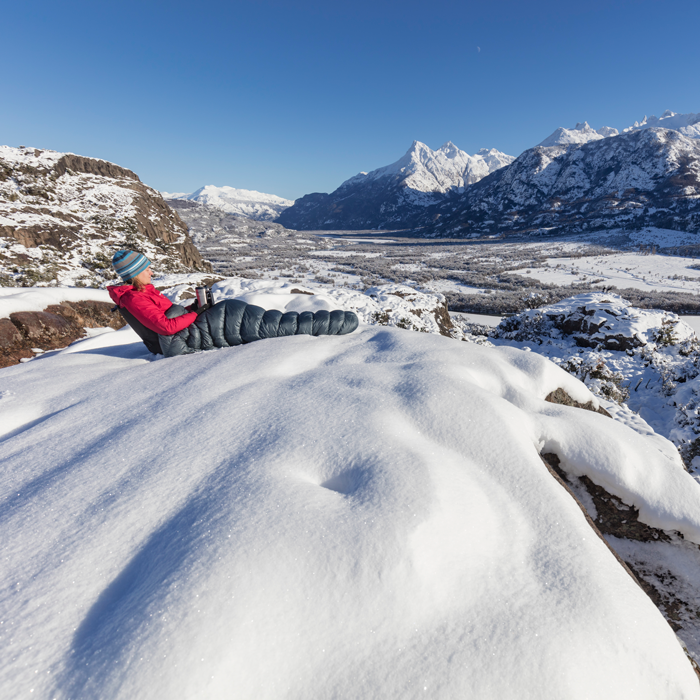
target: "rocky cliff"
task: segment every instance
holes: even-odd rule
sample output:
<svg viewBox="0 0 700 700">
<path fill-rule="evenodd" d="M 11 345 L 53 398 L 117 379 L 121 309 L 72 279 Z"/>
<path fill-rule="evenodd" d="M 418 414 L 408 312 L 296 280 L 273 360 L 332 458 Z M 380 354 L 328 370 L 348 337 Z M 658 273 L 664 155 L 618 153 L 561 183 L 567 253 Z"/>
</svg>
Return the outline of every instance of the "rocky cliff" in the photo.
<svg viewBox="0 0 700 700">
<path fill-rule="evenodd" d="M 53 284 L 85 286 L 102 286 L 116 279 L 110 265 L 113 252 L 121 248 L 137 249 L 152 259 L 156 272 L 181 272 L 210 270 L 189 237 L 186 225 L 155 190 L 142 183 L 132 171 L 109 162 L 81 156 L 31 148 L 14 148 L 3 146 L 0 150 L 0 286 L 27 286 Z"/>
</svg>

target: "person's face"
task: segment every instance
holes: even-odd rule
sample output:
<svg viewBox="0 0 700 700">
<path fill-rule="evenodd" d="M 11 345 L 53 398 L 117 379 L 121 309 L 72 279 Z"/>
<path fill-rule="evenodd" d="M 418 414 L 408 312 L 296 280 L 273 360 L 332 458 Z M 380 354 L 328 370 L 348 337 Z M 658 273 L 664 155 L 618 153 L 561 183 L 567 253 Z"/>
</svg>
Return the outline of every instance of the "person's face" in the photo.
<svg viewBox="0 0 700 700">
<path fill-rule="evenodd" d="M 149 266 L 138 275 L 134 278 L 143 284 L 150 284 L 152 276 L 152 270 L 150 266 Z"/>
</svg>

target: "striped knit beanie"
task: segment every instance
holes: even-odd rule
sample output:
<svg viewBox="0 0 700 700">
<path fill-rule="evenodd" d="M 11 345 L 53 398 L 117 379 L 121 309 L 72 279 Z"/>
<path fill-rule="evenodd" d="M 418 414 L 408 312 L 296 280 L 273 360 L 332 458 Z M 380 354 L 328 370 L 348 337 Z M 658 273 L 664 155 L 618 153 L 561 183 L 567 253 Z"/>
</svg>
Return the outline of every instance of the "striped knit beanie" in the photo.
<svg viewBox="0 0 700 700">
<path fill-rule="evenodd" d="M 145 270 L 152 263 L 142 254 L 134 251 L 126 250 L 120 250 L 115 253 L 112 260 L 112 265 L 117 273 L 119 274 L 124 282 L 127 282 Z"/>
</svg>

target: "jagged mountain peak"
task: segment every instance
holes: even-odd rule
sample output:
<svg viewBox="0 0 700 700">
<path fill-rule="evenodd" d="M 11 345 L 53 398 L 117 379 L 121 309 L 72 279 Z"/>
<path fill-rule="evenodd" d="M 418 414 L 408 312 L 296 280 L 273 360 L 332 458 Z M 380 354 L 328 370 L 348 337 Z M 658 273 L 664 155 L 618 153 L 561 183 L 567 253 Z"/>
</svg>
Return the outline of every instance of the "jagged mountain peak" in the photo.
<svg viewBox="0 0 700 700">
<path fill-rule="evenodd" d="M 500 232 L 525 232 L 542 235 L 550 231 L 575 233 L 588 230 L 649 226 L 696 231 L 700 230 L 700 145 L 698 139 L 688 138 L 677 130 L 657 128 L 628 131 L 613 138 L 599 137 L 584 143 L 532 148 L 524 152 L 512 165 L 466 190 L 463 197 L 446 200 L 435 208 L 424 212 L 423 223 L 439 235 L 478 236 Z"/>
<path fill-rule="evenodd" d="M 611 127 L 603 127 L 597 130 L 593 129 L 586 120 L 583 122 L 579 122 L 571 129 L 563 127 L 559 127 L 548 137 L 538 144 L 538 146 L 545 147 L 562 146 L 579 145 L 618 134 L 617 130 Z"/>
<path fill-rule="evenodd" d="M 692 113 L 682 114 L 676 113 L 670 110 L 666 110 L 660 117 L 652 116 L 645 116 L 641 122 L 635 121 L 634 125 L 623 130 L 625 132 L 640 130 L 651 128 L 664 128 L 678 131 L 688 138 L 700 139 L 700 113 Z"/>
<path fill-rule="evenodd" d="M 624 129 L 622 133 L 651 128 L 663 128 L 678 131 L 688 138 L 700 139 L 700 113 L 679 114 L 667 109 L 660 117 L 646 115 L 642 121 L 635 121 L 633 125 Z M 579 145 L 604 138 L 616 136 L 620 133 L 617 129 L 605 126 L 595 130 L 586 121 L 577 123 L 572 129 L 561 127 L 557 129 L 548 137 L 537 145 L 544 147 Z"/>
<path fill-rule="evenodd" d="M 332 194 L 314 193 L 297 200 L 294 205 L 281 214 L 278 222 L 289 228 L 311 230 L 379 228 L 405 228 L 411 225 L 421 211 L 449 193 L 459 192 L 498 169 L 511 163 L 515 158 L 494 149 L 484 149 L 471 156 L 449 140 L 436 150 L 415 139 L 403 156 L 392 164 L 367 172 L 362 172 L 347 180 Z"/>
</svg>

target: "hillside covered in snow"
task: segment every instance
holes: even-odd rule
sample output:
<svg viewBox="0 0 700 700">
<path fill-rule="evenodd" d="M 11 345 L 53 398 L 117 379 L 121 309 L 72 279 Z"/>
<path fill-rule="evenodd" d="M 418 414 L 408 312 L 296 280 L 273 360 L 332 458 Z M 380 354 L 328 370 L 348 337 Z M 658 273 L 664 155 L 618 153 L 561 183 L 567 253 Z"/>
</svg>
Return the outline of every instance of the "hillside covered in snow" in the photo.
<svg viewBox="0 0 700 700">
<path fill-rule="evenodd" d="M 186 226 L 155 190 L 143 184 L 132 171 L 108 162 L 67 153 L 36 149 L 0 146 L 0 285 L 64 284 L 83 286 L 98 286 L 116 278 L 110 264 L 113 253 L 120 248 L 137 248 L 164 269 L 179 272 L 210 269 L 189 237 Z"/>
<path fill-rule="evenodd" d="M 483 149 L 471 157 L 449 141 L 436 151 L 415 140 L 404 156 L 394 163 L 367 173 L 362 172 L 346 181 L 331 194 L 316 193 L 307 195 L 295 201 L 294 206 L 285 210 L 276 221 L 288 228 L 306 230 L 361 229 L 400 229 L 412 226 L 420 213 L 428 206 L 441 201 L 447 192 L 458 192 L 496 170 L 509 164 L 514 158 L 494 149 Z"/>
<path fill-rule="evenodd" d="M 281 338 L 166 360 L 150 355 L 130 329 L 110 331 L 3 371 L 0 402 L 3 460 L 1 536 L 6 544 L 0 586 L 0 685 L 11 697 L 190 698 L 245 698 L 314 697 L 503 697 L 649 699 L 700 698 L 698 678 L 674 632 L 620 556 L 639 531 L 650 539 L 634 552 L 673 560 L 691 583 L 700 569 L 700 486 L 684 468 L 672 443 L 635 423 L 604 416 L 598 398 L 576 378 L 534 352 L 485 346 L 399 328 L 363 325 L 352 336 Z M 337 298 L 270 290 L 233 281 L 216 286 L 217 297 L 245 294 L 267 308 L 339 303 Z M 605 521 L 618 512 L 616 535 L 599 536 L 596 523 Z M 186 277 L 165 278 L 172 299 L 184 292 Z"/>
</svg>

